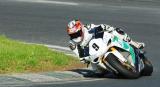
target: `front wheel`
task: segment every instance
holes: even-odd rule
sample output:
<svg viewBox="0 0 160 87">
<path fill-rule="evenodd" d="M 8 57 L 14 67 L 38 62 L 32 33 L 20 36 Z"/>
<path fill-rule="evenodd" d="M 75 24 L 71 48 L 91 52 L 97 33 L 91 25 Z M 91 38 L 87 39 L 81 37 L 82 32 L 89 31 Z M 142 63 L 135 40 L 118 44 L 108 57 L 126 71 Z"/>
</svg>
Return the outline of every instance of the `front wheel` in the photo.
<svg viewBox="0 0 160 87">
<path fill-rule="evenodd" d="M 136 68 L 135 70 L 131 69 L 130 69 L 122 64 L 115 55 L 111 54 L 110 53 L 107 57 L 107 59 L 106 59 L 110 65 L 118 71 L 120 75 L 121 75 L 127 78 L 131 79 L 135 79 L 139 77 L 140 75 L 140 74 L 137 70 L 136 72 Z"/>
</svg>

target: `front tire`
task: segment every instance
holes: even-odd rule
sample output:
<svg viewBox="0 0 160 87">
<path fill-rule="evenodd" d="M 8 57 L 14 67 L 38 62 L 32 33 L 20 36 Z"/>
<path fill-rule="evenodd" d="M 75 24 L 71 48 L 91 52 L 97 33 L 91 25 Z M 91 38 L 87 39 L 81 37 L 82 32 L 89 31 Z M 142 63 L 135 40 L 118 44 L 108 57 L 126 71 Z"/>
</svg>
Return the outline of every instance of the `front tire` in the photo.
<svg viewBox="0 0 160 87">
<path fill-rule="evenodd" d="M 107 60 L 109 64 L 119 72 L 119 74 L 127 78 L 131 79 L 135 79 L 139 77 L 140 75 L 140 73 L 139 72 L 135 70 L 136 71 L 133 71 L 129 69 L 127 69 L 127 67 L 123 65 L 122 64 L 115 55 L 111 54 L 110 53 L 107 57 Z"/>
</svg>

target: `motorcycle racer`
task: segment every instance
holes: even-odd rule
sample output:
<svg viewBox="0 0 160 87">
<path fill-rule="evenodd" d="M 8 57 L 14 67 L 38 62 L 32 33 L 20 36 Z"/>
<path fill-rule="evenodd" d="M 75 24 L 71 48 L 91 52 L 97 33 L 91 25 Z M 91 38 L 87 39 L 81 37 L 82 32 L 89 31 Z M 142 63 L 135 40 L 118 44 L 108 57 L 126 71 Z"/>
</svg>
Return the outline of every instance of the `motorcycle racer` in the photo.
<svg viewBox="0 0 160 87">
<path fill-rule="evenodd" d="M 72 51 L 79 57 L 80 61 L 84 63 L 88 62 L 89 59 L 93 57 L 98 57 L 102 55 L 103 55 L 104 52 L 103 51 L 99 52 L 100 53 L 95 56 L 96 55 L 90 55 L 88 51 L 89 51 L 88 43 L 89 43 L 91 39 L 92 41 L 92 38 L 103 38 L 103 34 L 100 33 L 107 32 L 112 35 L 116 36 L 132 45 L 137 48 L 139 49 L 143 49 L 145 45 L 144 43 L 137 42 L 132 40 L 121 28 L 116 28 L 106 24 L 101 24 L 97 25 L 93 24 L 88 24 L 84 25 L 80 20 L 73 20 L 69 22 L 67 28 L 67 32 L 70 37 L 69 46 Z M 96 70 L 95 64 L 91 64 L 93 69 Z"/>
</svg>

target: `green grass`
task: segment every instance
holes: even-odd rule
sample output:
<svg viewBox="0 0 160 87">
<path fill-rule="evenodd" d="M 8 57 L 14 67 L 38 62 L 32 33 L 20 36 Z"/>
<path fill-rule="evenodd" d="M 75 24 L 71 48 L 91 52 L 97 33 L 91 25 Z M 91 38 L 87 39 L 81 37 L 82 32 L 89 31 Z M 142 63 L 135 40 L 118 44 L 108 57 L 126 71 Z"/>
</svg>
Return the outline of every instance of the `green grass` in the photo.
<svg viewBox="0 0 160 87">
<path fill-rule="evenodd" d="M 61 70 L 69 66 L 76 65 L 74 64 L 79 64 L 79 61 L 76 59 L 70 56 L 68 56 L 61 52 L 57 52 L 50 49 L 44 46 L 40 45 L 26 44 L 22 42 L 14 40 L 9 39 L 4 36 L 0 36 L 0 73 L 12 73 L 29 72 L 41 72 L 46 71 Z"/>
</svg>

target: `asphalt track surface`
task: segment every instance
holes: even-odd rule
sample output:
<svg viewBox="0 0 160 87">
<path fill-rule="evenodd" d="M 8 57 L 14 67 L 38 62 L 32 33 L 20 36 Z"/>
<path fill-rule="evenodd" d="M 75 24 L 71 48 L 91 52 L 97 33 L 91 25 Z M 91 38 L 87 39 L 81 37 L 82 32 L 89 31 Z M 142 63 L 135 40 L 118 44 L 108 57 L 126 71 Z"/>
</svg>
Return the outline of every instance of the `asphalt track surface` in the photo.
<svg viewBox="0 0 160 87">
<path fill-rule="evenodd" d="M 98 2 L 98 0 L 92 0 L 92 3 L 90 3 L 91 0 L 86 1 L 84 0 L 81 1 L 77 0 L 58 0 L 64 2 L 73 2 L 68 4 L 59 2 L 59 3 L 53 1 L 45 2 L 42 0 L 31 2 L 29 2 L 33 0 L 23 0 L 19 1 L 13 0 L 0 0 L 0 34 L 3 34 L 11 38 L 28 42 L 40 43 L 57 45 L 62 46 L 67 46 L 68 39 L 65 28 L 68 22 L 73 19 L 77 18 L 81 19 L 84 23 L 93 23 L 97 24 L 104 23 L 112 25 L 116 27 L 122 27 L 134 40 L 141 41 L 145 42 L 147 46 L 146 48 L 147 52 L 147 56 L 149 57 L 152 62 L 154 67 L 154 71 L 152 76 L 141 77 L 141 78 L 134 80 L 122 79 L 118 79 L 104 78 L 100 80 L 94 81 L 82 81 L 71 83 L 53 84 L 55 83 L 45 84 L 37 84 L 32 87 L 98 87 L 102 86 L 111 87 L 151 87 L 160 87 L 160 66 L 159 62 L 160 60 L 159 56 L 160 32 L 160 5 L 158 0 L 155 0 L 155 2 L 149 2 L 151 1 L 146 2 L 143 0 L 140 2 L 128 2 L 124 0 L 121 2 L 116 3 L 114 2 L 107 2 L 109 0 Z"/>
</svg>

